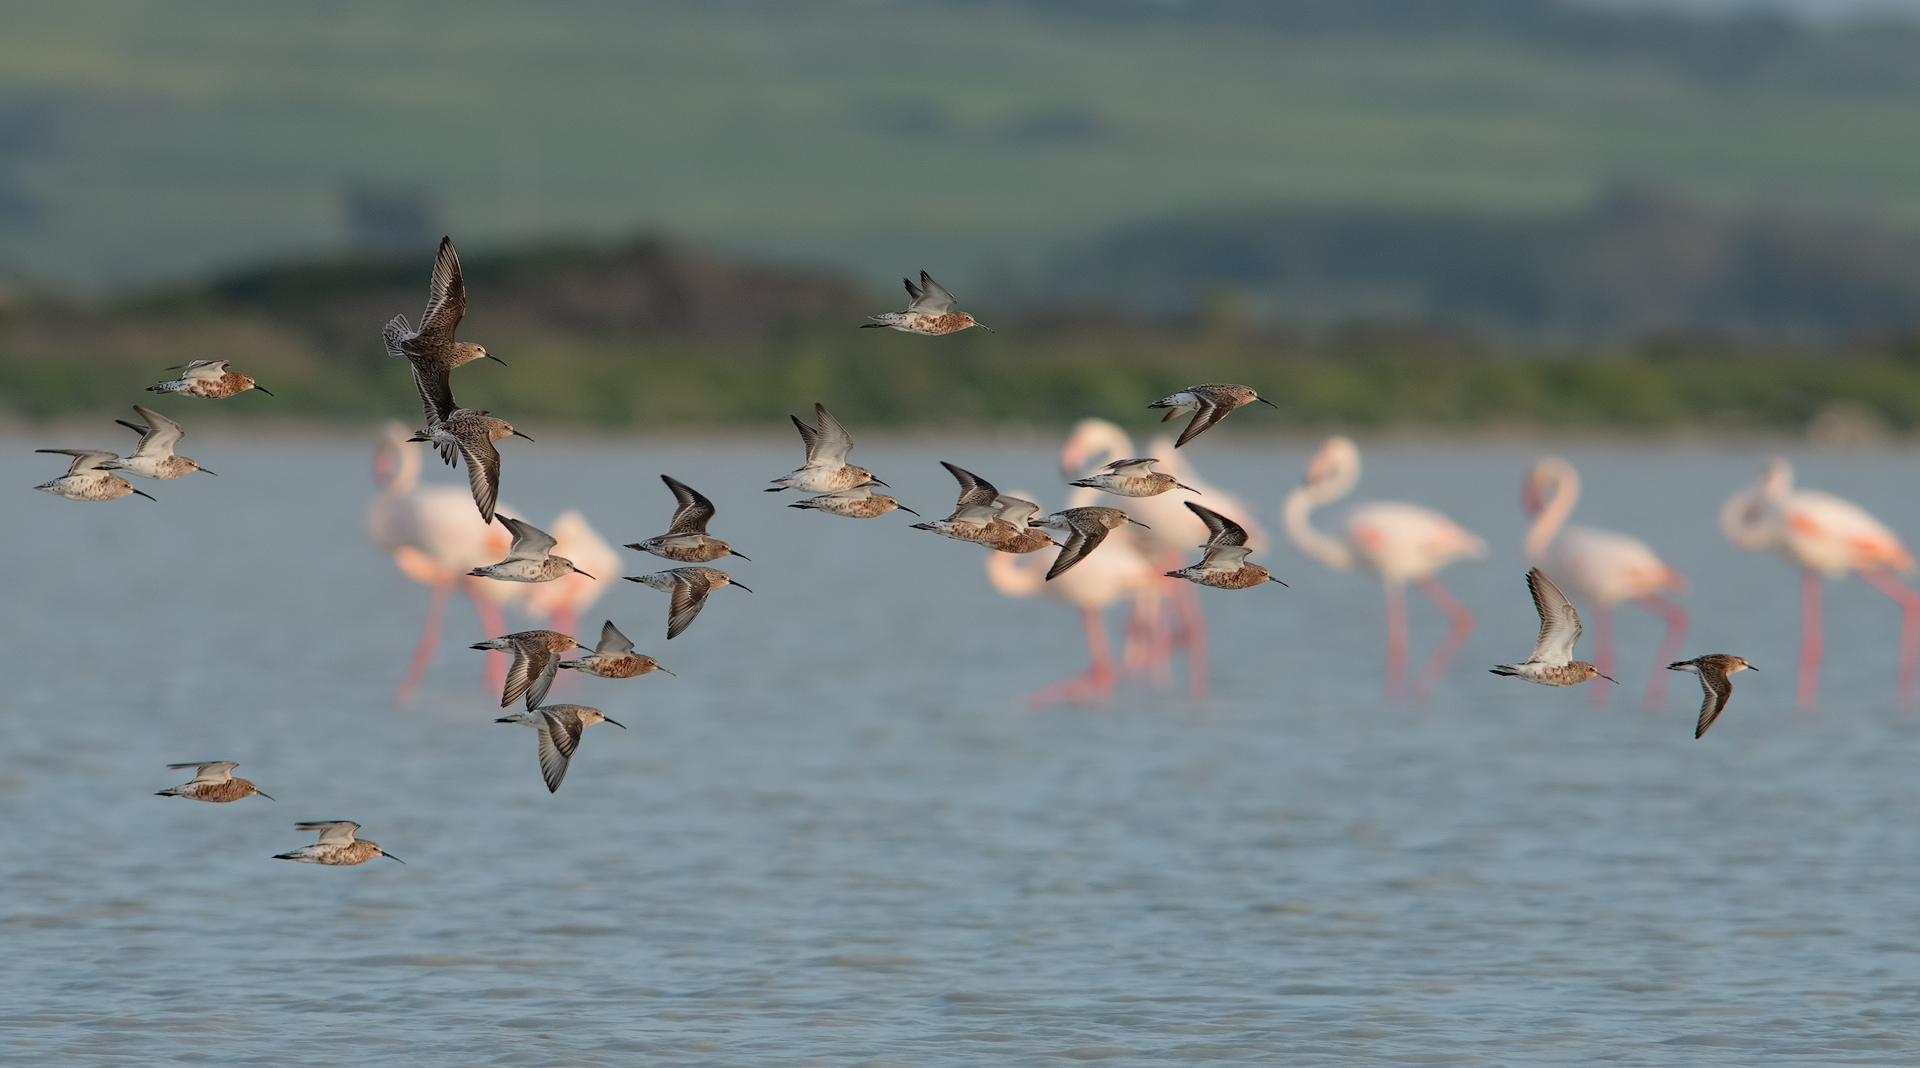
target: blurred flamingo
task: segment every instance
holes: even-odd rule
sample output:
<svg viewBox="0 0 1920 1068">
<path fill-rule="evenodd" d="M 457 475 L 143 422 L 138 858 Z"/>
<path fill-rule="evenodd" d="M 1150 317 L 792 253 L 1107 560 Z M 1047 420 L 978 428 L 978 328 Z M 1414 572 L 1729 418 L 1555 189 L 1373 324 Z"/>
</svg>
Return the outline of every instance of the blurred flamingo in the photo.
<svg viewBox="0 0 1920 1068">
<path fill-rule="evenodd" d="M 1345 571 L 1361 565 L 1380 574 L 1385 592 L 1388 626 L 1386 693 L 1390 699 L 1404 696 L 1408 649 L 1408 627 L 1404 585 L 1411 580 L 1449 618 L 1449 630 L 1423 667 L 1415 686 L 1415 698 L 1424 701 L 1473 631 L 1473 614 L 1434 577 L 1437 571 L 1459 559 L 1484 557 L 1485 541 L 1436 511 L 1404 502 L 1376 501 L 1359 504 L 1346 516 L 1344 538 L 1322 533 L 1310 524 L 1311 511 L 1351 494 L 1362 472 L 1359 448 L 1348 437 L 1330 437 L 1309 463 L 1303 484 L 1289 494 L 1282 507 L 1282 520 L 1289 537 L 1302 552 L 1331 569 Z"/>
<path fill-rule="evenodd" d="M 1140 549 L 1131 525 L 1110 533 L 1100 547 L 1071 569 L 1049 582 L 1043 577 L 1057 555 L 1042 551 L 1021 555 L 990 551 L 985 564 L 989 580 L 999 592 L 1016 598 L 1044 594 L 1078 606 L 1086 633 L 1091 663 L 1088 670 L 1033 692 L 1028 699 L 1029 708 L 1038 709 L 1064 700 L 1079 703 L 1113 698 L 1115 681 L 1110 642 L 1102 612 L 1107 605 L 1129 595 L 1147 603 L 1143 609 L 1151 620 L 1156 613 L 1159 590 L 1156 580 L 1161 574 Z M 1083 505 L 1099 491 L 1081 490 L 1069 498 L 1068 508 Z M 1034 500 L 1034 496 L 1020 490 L 1009 495 Z"/>
<path fill-rule="evenodd" d="M 1257 553 L 1265 550 L 1267 537 L 1249 505 L 1203 481 L 1166 434 L 1153 439 L 1146 454 L 1137 453 L 1129 435 L 1119 426 L 1101 419 L 1086 419 L 1077 424 L 1063 449 L 1060 462 L 1066 475 L 1076 479 L 1109 462 L 1146 455 L 1159 458 L 1158 468 L 1200 493 L 1178 488 L 1151 497 L 1131 498 L 1094 494 L 1075 500 L 1121 508 L 1152 529 L 1127 528 L 1147 555 L 1157 592 L 1173 602 L 1172 634 L 1160 635 L 1158 597 L 1139 601 L 1130 630 L 1132 648 L 1143 647 L 1138 640 L 1143 629 L 1152 629 L 1143 646 L 1158 683 L 1170 680 L 1172 651 L 1185 650 L 1190 697 L 1204 700 L 1208 689 L 1206 626 L 1196 588 L 1192 584 L 1163 576 L 1190 563 L 1190 555 L 1209 537 L 1205 524 L 1184 505 L 1193 500 L 1234 520 L 1248 531 L 1250 545 Z"/>
<path fill-rule="evenodd" d="M 420 453 L 406 443 L 411 431 L 397 423 L 389 423 L 375 457 L 374 477 L 381 489 L 368 511 L 368 531 L 374 542 L 392 555 L 402 573 L 432 590 L 421 639 L 394 696 L 395 705 L 405 707 L 412 699 L 439 645 L 447 602 L 456 583 L 464 584 L 486 635 L 490 637 L 504 633 L 501 607 L 525 597 L 521 585 L 466 578 L 467 570 L 502 558 L 511 540 L 504 527 L 482 522 L 464 485 L 420 484 Z M 489 689 L 499 688 L 507 670 L 503 654 L 489 653 L 484 669 Z"/>
<path fill-rule="evenodd" d="M 1920 595 L 1892 574 L 1912 572 L 1915 559 L 1895 534 L 1862 508 L 1842 498 L 1819 491 L 1794 489 L 1794 471 L 1786 459 L 1774 458 L 1755 485 L 1731 496 L 1722 508 L 1721 523 L 1724 534 L 1734 545 L 1747 550 L 1776 552 L 1802 570 L 1803 638 L 1797 692 L 1799 707 L 1810 710 L 1816 703 L 1823 642 L 1821 607 L 1821 578 L 1840 578 L 1853 571 L 1902 606 L 1898 685 L 1899 700 L 1913 706 L 1920 693 Z"/>
<path fill-rule="evenodd" d="M 1557 584 L 1594 605 L 1595 665 L 1603 674 L 1614 674 L 1613 607 L 1628 599 L 1664 619 L 1667 625 L 1645 695 L 1647 706 L 1654 707 L 1665 701 L 1667 673 L 1663 666 L 1677 657 L 1690 624 L 1685 609 L 1662 594 L 1686 591 L 1685 578 L 1658 557 L 1645 543 L 1626 534 L 1577 526 L 1563 527 L 1577 502 L 1580 490 L 1579 474 L 1566 459 L 1546 456 L 1535 463 L 1524 485 L 1523 508 L 1535 519 L 1525 538 L 1524 549 L 1527 562 L 1546 571 Z M 1609 701 L 1609 689 L 1590 682 L 1590 704 L 1603 705 Z"/>
<path fill-rule="evenodd" d="M 581 615 L 606 593 L 613 583 L 620 581 L 621 558 L 610 544 L 605 541 L 578 510 L 570 509 L 559 516 L 546 530 L 557 540 L 552 552 L 573 561 L 577 567 L 597 578 L 591 578 L 576 572 L 552 581 L 531 586 L 526 595 L 526 608 L 533 616 L 548 618 L 548 629 L 571 635 Z"/>
</svg>

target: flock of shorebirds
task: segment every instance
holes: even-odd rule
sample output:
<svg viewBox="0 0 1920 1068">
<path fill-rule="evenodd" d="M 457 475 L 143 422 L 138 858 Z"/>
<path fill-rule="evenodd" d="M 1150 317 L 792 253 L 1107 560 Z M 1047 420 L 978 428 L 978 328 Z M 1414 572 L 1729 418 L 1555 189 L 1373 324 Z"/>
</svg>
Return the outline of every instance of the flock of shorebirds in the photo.
<svg viewBox="0 0 1920 1068">
<path fill-rule="evenodd" d="M 1280 581 L 1265 567 L 1249 562 L 1251 520 L 1227 494 L 1210 496 L 1220 511 L 1192 499 L 1207 494 L 1134 451 L 1119 428 L 1089 420 L 1069 444 L 1063 467 L 1103 450 L 1106 461 L 1070 483 L 1088 496 L 1109 495 L 1125 508 L 1084 503 L 1042 516 L 1042 507 L 952 463 L 943 464 L 960 488 L 952 514 L 911 526 L 987 548 L 995 581 L 1021 570 L 994 560 L 1057 549 L 1040 582 L 1046 588 L 1093 558 L 1114 531 L 1131 526 L 1153 530 L 1137 516 L 1142 508 L 1164 526 L 1206 531 L 1198 562 L 1152 574 L 1216 589 L 1237 590 Z M 1528 477 L 1525 502 L 1538 519 L 1528 538 L 1528 587 L 1541 623 L 1536 645 L 1525 662 L 1491 668 L 1494 673 L 1559 688 L 1610 677 L 1612 605 L 1630 599 L 1668 617 L 1670 646 L 1685 636 L 1685 612 L 1662 596 L 1685 583 L 1641 542 L 1622 534 L 1563 525 L 1578 493 L 1578 477 L 1566 462 L 1547 458 Z M 505 560 L 471 569 L 470 578 L 544 584 L 585 571 L 554 551 L 557 538 L 523 520 L 496 512 L 502 472 L 498 441 L 523 434 L 506 420 L 455 402 L 450 373 L 469 362 L 494 358 L 483 346 L 455 339 L 467 300 L 460 265 L 450 240 L 442 239 L 433 269 L 427 307 L 416 329 L 400 314 L 383 328 L 388 354 L 409 361 L 427 424 L 405 440 L 430 444 L 448 465 L 465 464 L 473 504 L 485 526 L 497 523 L 512 536 Z M 1359 476 L 1359 452 L 1348 439 L 1335 437 L 1314 458 L 1282 512 L 1289 535 L 1308 556 L 1338 570 L 1365 566 L 1381 574 L 1389 601 L 1388 694 L 1404 693 L 1406 638 L 1404 584 L 1414 582 L 1447 613 L 1453 626 L 1422 677 L 1421 694 L 1467 637 L 1473 618 L 1433 577 L 1451 560 L 1484 554 L 1484 542 L 1434 511 L 1398 502 L 1374 502 L 1354 509 L 1343 538 L 1324 534 L 1308 522 L 1312 510 L 1351 491 Z M 1913 624 L 1920 598 L 1887 573 L 1914 566 L 1899 540 L 1856 506 L 1824 494 L 1793 490 L 1791 471 L 1778 460 L 1757 487 L 1730 500 L 1722 518 L 1728 537 L 1743 548 L 1778 550 L 1800 563 L 1810 580 L 1857 570 L 1901 602 Z M 612 720 L 596 707 L 544 702 L 560 668 L 615 680 L 665 671 L 608 620 L 588 656 L 561 659 L 584 644 L 558 629 L 511 632 L 472 647 L 511 654 L 500 707 L 523 701 L 524 710 L 496 720 L 534 728 L 541 774 L 550 792 L 558 790 L 587 727 Z M 743 555 L 707 530 L 717 511 L 707 496 L 675 478 L 660 476 L 677 503 L 665 533 L 626 546 L 683 565 L 629 579 L 669 594 L 667 640 L 685 633 L 717 589 L 742 585 L 711 563 Z M 854 438 L 823 404 L 815 404 L 812 423 L 792 416 L 805 447 L 805 463 L 767 488 L 808 495 L 789 506 L 862 520 L 907 510 L 871 471 L 847 462 Z M 132 455 L 89 449 L 42 449 L 74 457 L 67 473 L 35 488 L 72 500 L 101 502 L 139 493 L 122 473 L 158 481 L 206 470 L 173 450 L 184 436 L 179 422 L 136 404 L 141 423 L 119 421 L 142 436 Z M 876 315 L 866 326 L 937 337 L 980 325 L 923 271 L 906 310 Z M 1195 385 L 1147 406 L 1193 416 L 1172 447 L 1185 447 L 1239 407 L 1272 402 L 1244 384 Z M 317 842 L 276 858 L 325 865 L 356 865 L 387 854 L 348 820 L 299 823 Z M 264 388 L 223 361 L 194 361 L 150 391 L 214 400 Z M 1754 667 L 1739 655 L 1709 654 L 1667 665 L 1697 675 L 1704 693 L 1694 737 L 1702 736 L 1728 704 L 1731 674 Z M 159 794 L 222 804 L 262 793 L 227 760 L 168 765 L 196 769 L 192 781 Z M 1583 629 L 1578 613 L 1548 572 L 1559 575 L 1602 611 L 1600 665 L 1572 658 Z M 1817 584 L 1809 595 L 1809 639 L 1802 652 L 1802 700 L 1818 664 Z M 1100 601 L 1066 595 L 1082 606 L 1093 645 Z M 1907 696 L 1910 671 L 1903 648 L 1902 689 Z M 1189 675 L 1201 651 L 1189 646 Z M 1195 605 L 1188 637 L 1199 627 Z"/>
</svg>

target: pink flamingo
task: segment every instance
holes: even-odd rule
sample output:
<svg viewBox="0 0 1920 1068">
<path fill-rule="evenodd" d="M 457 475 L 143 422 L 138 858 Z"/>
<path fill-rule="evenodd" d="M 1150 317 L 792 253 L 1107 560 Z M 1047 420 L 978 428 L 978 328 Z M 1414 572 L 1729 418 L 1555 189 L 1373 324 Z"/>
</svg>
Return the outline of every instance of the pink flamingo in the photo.
<svg viewBox="0 0 1920 1068">
<path fill-rule="evenodd" d="M 1564 525 L 1579 499 L 1579 474 L 1567 460 L 1548 456 L 1536 462 L 1524 486 L 1523 507 L 1535 519 L 1523 542 L 1527 561 L 1545 570 L 1559 585 L 1594 605 L 1595 663 L 1602 674 L 1613 674 L 1614 650 L 1612 609 L 1628 599 L 1664 619 L 1667 625 L 1645 695 L 1647 706 L 1656 707 L 1665 700 L 1667 673 L 1663 666 L 1677 657 L 1689 626 L 1687 611 L 1663 593 L 1686 591 L 1685 579 L 1641 541 L 1623 533 Z M 1590 683 L 1590 705 L 1605 705 L 1610 697 L 1610 688 Z"/>
<path fill-rule="evenodd" d="M 496 561 L 505 553 L 511 538 L 503 526 L 482 523 L 466 487 L 447 484 L 420 484 L 420 453 L 406 444 L 410 431 L 397 423 L 390 423 L 376 454 L 374 474 L 381 491 L 368 510 L 368 531 L 374 542 L 393 555 L 396 565 L 408 577 L 433 591 L 421 639 L 393 698 L 397 707 L 410 703 L 439 645 L 447 602 L 456 583 L 464 583 L 487 637 L 504 633 L 501 607 L 525 596 L 522 585 L 466 578 L 470 568 Z M 504 654 L 489 653 L 485 670 L 489 689 L 497 689 L 505 678 L 506 664 Z"/>
<path fill-rule="evenodd" d="M 1169 681 L 1172 651 L 1185 649 L 1190 697 L 1202 701 L 1208 690 L 1206 624 L 1195 586 L 1163 575 L 1187 565 L 1193 552 L 1210 536 L 1203 522 L 1184 505 L 1193 500 L 1232 519 L 1248 530 L 1249 544 L 1257 553 L 1265 550 L 1267 538 L 1251 507 L 1200 479 L 1168 435 L 1156 437 L 1145 454 L 1137 453 L 1129 435 L 1119 426 L 1101 419 L 1085 419 L 1076 425 L 1060 456 L 1063 472 L 1075 479 L 1111 461 L 1149 455 L 1159 459 L 1158 469 L 1201 492 L 1197 494 L 1178 488 L 1151 497 L 1129 498 L 1097 494 L 1078 501 L 1122 508 L 1152 529 L 1127 528 L 1146 551 L 1159 594 L 1172 602 L 1176 616 L 1175 632 L 1164 640 L 1159 637 L 1158 598 L 1140 599 L 1129 632 L 1129 666 L 1142 654 L 1160 682 Z"/>
<path fill-rule="evenodd" d="M 1021 555 L 998 552 L 987 553 L 986 570 L 990 581 L 1000 593 L 1018 598 L 1042 594 L 1063 600 L 1080 608 L 1092 662 L 1088 670 L 1033 692 L 1028 699 L 1029 708 L 1038 709 L 1065 700 L 1081 703 L 1093 700 L 1110 700 L 1114 694 L 1115 678 L 1103 612 L 1106 606 L 1129 595 L 1152 602 L 1159 595 L 1155 579 L 1161 575 L 1139 548 L 1130 526 L 1111 532 L 1101 546 L 1073 568 L 1049 582 L 1043 578 L 1055 555 L 1042 551 Z M 1081 490 L 1069 499 L 1069 507 L 1083 505 L 1099 491 Z M 1033 501 L 1033 496 L 1022 491 L 1008 494 Z"/>
<path fill-rule="evenodd" d="M 1415 686 L 1415 697 L 1424 701 L 1473 631 L 1473 614 L 1436 579 L 1436 572 L 1458 559 L 1484 557 L 1485 542 L 1440 513 L 1413 504 L 1388 501 L 1366 502 L 1355 507 L 1346 517 L 1344 538 L 1325 534 L 1310 525 L 1311 511 L 1351 494 L 1361 475 L 1361 461 L 1358 447 L 1346 437 L 1331 437 L 1308 464 L 1304 483 L 1288 495 L 1281 511 L 1286 533 L 1303 553 L 1332 569 L 1345 571 L 1363 565 L 1382 576 L 1388 619 L 1386 694 L 1391 699 L 1404 697 L 1408 647 L 1408 627 L 1404 585 L 1411 580 L 1449 618 L 1449 631 L 1423 667 Z"/>
<path fill-rule="evenodd" d="M 557 540 L 552 552 L 573 561 L 577 566 L 595 578 L 575 572 L 552 581 L 528 586 L 525 595 L 525 606 L 530 615 L 547 620 L 547 629 L 571 635 L 581 615 L 604 595 L 613 583 L 620 581 L 621 558 L 576 509 L 568 509 L 545 528 Z M 569 674 L 557 680 L 554 687 L 563 692 L 578 682 L 577 675 Z"/>
<path fill-rule="evenodd" d="M 1797 691 L 1799 707 L 1810 710 L 1816 703 L 1823 642 L 1821 607 L 1821 578 L 1840 578 L 1853 571 L 1899 604 L 1902 610 L 1898 684 L 1899 701 L 1912 706 L 1920 694 L 1920 595 L 1893 575 L 1913 571 L 1916 561 L 1897 536 L 1865 510 L 1847 500 L 1819 491 L 1795 489 L 1793 468 L 1786 460 L 1775 458 L 1753 487 L 1730 496 L 1720 513 L 1723 533 L 1734 545 L 1747 550 L 1776 552 L 1802 570 L 1803 637 Z"/>
<path fill-rule="evenodd" d="M 576 572 L 550 582 L 532 585 L 526 594 L 526 609 L 535 616 L 549 618 L 548 628 L 563 633 L 571 634 L 580 616 L 620 580 L 621 558 L 609 543 L 605 541 L 578 510 L 568 509 L 546 528 L 557 542 L 552 552 L 573 561 L 579 568 L 596 577 L 590 578 Z"/>
</svg>

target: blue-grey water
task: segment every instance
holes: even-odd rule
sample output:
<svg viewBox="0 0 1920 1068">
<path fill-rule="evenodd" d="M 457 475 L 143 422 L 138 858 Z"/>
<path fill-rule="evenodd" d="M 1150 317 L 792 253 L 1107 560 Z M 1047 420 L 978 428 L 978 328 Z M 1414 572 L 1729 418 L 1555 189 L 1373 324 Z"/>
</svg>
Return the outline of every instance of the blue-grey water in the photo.
<svg viewBox="0 0 1920 1068">
<path fill-rule="evenodd" d="M 390 705 L 428 598 L 366 539 L 371 439 L 188 438 L 186 451 L 221 474 L 143 486 L 162 499 L 78 505 L 25 489 L 60 469 L 30 449 L 73 436 L 6 440 L 0 742 L 0 1060 L 17 1064 L 522 1065 L 1015 1065 L 1211 1061 L 1292 1064 L 1920 1064 L 1920 719 L 1894 704 L 1897 608 L 1856 578 L 1828 588 L 1828 672 L 1818 714 L 1793 710 L 1798 580 L 1779 560 L 1730 550 L 1716 531 L 1717 506 L 1765 457 L 1753 448 L 1568 447 L 1587 484 L 1576 520 L 1640 534 L 1692 580 L 1689 652 L 1738 651 L 1758 665 L 1704 741 L 1690 737 L 1698 689 L 1682 675 L 1658 715 L 1638 707 L 1659 625 L 1637 608 L 1619 612 L 1623 684 L 1610 709 L 1483 670 L 1527 653 L 1536 626 L 1521 584 L 1519 481 L 1534 450 L 1514 446 L 1373 444 L 1358 498 L 1407 498 L 1442 508 L 1491 542 L 1489 559 L 1453 566 L 1443 578 L 1480 616 L 1472 641 L 1426 707 L 1381 701 L 1383 610 L 1376 580 L 1325 571 L 1282 543 L 1266 556 L 1291 588 L 1203 592 L 1213 637 L 1213 699 L 1201 705 L 1127 681 L 1113 705 L 1025 712 L 1022 695 L 1086 664 L 1078 618 L 1063 603 L 1003 598 L 985 582 L 979 549 L 908 529 L 909 516 L 861 522 L 792 510 L 759 486 L 797 461 L 789 442 L 509 441 L 503 497 L 537 522 L 575 505 L 615 544 L 660 532 L 668 507 L 662 470 L 704 489 L 721 508 L 713 529 L 754 558 L 728 565 L 755 593 L 721 590 L 686 636 L 665 642 L 665 596 L 623 583 L 580 626 L 611 618 L 679 675 L 581 682 L 558 696 L 600 706 L 632 729 L 592 728 L 559 794 L 544 790 L 527 728 L 494 724 L 498 696 L 482 691 L 475 617 L 456 600 L 440 656 L 412 709 Z M 863 442 L 857 455 L 924 513 L 944 514 L 953 491 L 939 458 L 1060 502 L 1049 446 L 982 440 Z M 1802 483 L 1853 497 L 1909 536 L 1920 532 L 1910 453 L 1796 455 Z M 1191 449 L 1206 478 L 1274 511 L 1309 449 L 1218 436 Z M 406 861 L 332 870 L 268 859 L 310 841 L 295 820 L 350 819 Z M 277 799 L 214 806 L 152 796 L 184 779 L 167 762 L 229 758 Z M 1440 635 L 1441 617 L 1414 596 L 1415 666 Z M 629 575 L 663 565 L 624 551 Z"/>
</svg>

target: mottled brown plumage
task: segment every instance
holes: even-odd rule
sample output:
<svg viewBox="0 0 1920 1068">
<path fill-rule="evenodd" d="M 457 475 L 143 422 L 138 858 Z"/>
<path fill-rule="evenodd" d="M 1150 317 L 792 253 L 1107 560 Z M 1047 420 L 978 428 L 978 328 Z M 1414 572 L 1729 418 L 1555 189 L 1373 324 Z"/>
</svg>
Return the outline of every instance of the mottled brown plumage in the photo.
<svg viewBox="0 0 1920 1068">
<path fill-rule="evenodd" d="M 509 435 L 532 439 L 505 421 L 480 410 L 456 409 L 444 419 L 416 432 L 409 440 L 432 442 L 450 467 L 454 464 L 456 454 L 465 461 L 472 494 L 483 521 L 493 523 L 500 479 L 500 456 L 493 443 Z"/>
<path fill-rule="evenodd" d="M 748 558 L 732 550 L 728 543 L 708 534 L 705 528 L 717 511 L 710 500 L 689 486 L 663 474 L 661 478 L 674 495 L 677 503 L 667 533 L 625 547 L 685 563 L 705 563 L 730 555 Z"/>
<path fill-rule="evenodd" d="M 955 301 L 951 293 L 937 283 L 923 269 L 918 286 L 910 279 L 902 280 L 911 299 L 908 309 L 902 312 L 891 312 L 869 317 L 872 321 L 862 328 L 891 328 L 899 331 L 933 336 L 949 334 L 977 326 L 992 331 L 975 321 L 970 314 L 950 310 Z"/>
<path fill-rule="evenodd" d="M 1498 675 L 1517 677 L 1543 685 L 1562 687 L 1583 683 L 1595 677 L 1616 681 L 1598 672 L 1594 664 L 1572 660 L 1572 652 L 1583 630 L 1576 611 L 1564 594 L 1537 566 L 1527 573 L 1528 587 L 1540 621 L 1540 629 L 1535 649 L 1527 661 L 1517 665 L 1499 665 L 1489 670 Z"/>
<path fill-rule="evenodd" d="M 1029 527 L 1046 527 L 1067 534 L 1068 538 L 1045 577 L 1049 581 L 1075 566 L 1103 542 L 1111 530 L 1128 523 L 1146 527 L 1119 509 L 1094 506 L 1070 508 L 1054 513 L 1043 520 L 1029 521 Z"/>
<path fill-rule="evenodd" d="M 1696 722 L 1696 739 L 1702 736 L 1723 711 L 1730 697 L 1732 689 L 1729 676 L 1742 670 L 1758 670 L 1741 657 L 1729 654 L 1708 654 L 1686 661 L 1674 662 L 1668 666 L 1669 670 L 1688 671 L 1699 676 L 1703 691 L 1703 700 Z"/>
<path fill-rule="evenodd" d="M 1222 420 L 1233 410 L 1256 401 L 1279 408 L 1248 386 L 1228 383 L 1195 385 L 1148 405 L 1149 409 L 1170 409 L 1163 418 L 1164 422 L 1189 409 L 1194 410 L 1194 417 L 1176 441 L 1176 449 L 1183 446 Z"/>
<path fill-rule="evenodd" d="M 146 388 L 151 392 L 170 393 L 206 399 L 223 399 L 248 390 L 256 389 L 272 397 L 271 392 L 258 385 L 252 377 L 229 371 L 229 361 L 215 361 L 199 360 L 174 368 L 184 371 L 181 378 L 160 383 Z"/>
<path fill-rule="evenodd" d="M 654 658 L 633 652 L 633 643 L 609 620 L 604 623 L 600 640 L 591 655 L 557 663 L 559 668 L 577 670 L 599 677 L 613 679 L 630 678 L 660 670 L 670 675 L 675 674 L 660 666 Z"/>
<path fill-rule="evenodd" d="M 275 855 L 274 859 L 285 859 L 298 862 L 334 866 L 350 866 L 362 864 L 374 858 L 384 856 L 404 864 L 400 859 L 385 851 L 375 842 L 357 839 L 355 833 L 361 826 L 353 821 L 312 821 L 295 824 L 298 830 L 318 831 L 318 841 L 313 845 L 284 854 Z"/>
<path fill-rule="evenodd" d="M 1201 561 L 1186 568 L 1167 572 L 1166 577 L 1179 578 L 1205 586 L 1222 589 L 1243 589 L 1270 581 L 1278 582 L 1265 567 L 1245 562 L 1251 550 L 1247 545 L 1248 535 L 1245 529 L 1232 519 L 1188 500 L 1185 506 L 1205 523 L 1209 531 L 1209 539 L 1201 546 L 1204 555 Z"/>
<path fill-rule="evenodd" d="M 807 498 L 789 505 L 794 508 L 818 510 L 847 518 L 874 518 L 896 509 L 907 511 L 917 516 L 917 512 L 902 505 L 893 496 L 872 492 L 866 484 L 852 488 Z"/>
<path fill-rule="evenodd" d="M 628 579 L 671 594 L 667 638 L 671 640 L 683 633 L 700 612 L 712 591 L 731 585 L 750 593 L 750 589 L 731 579 L 726 572 L 711 567 L 687 566 L 643 576 L 627 576 Z"/>
<path fill-rule="evenodd" d="M 179 787 L 157 792 L 156 796 L 169 796 L 214 803 L 229 803 L 257 794 L 270 800 L 274 799 L 262 792 L 250 781 L 232 776 L 231 772 L 237 766 L 237 762 L 220 761 L 216 762 L 192 762 L 169 764 L 170 769 L 195 768 L 196 774 L 193 780 Z"/>
<path fill-rule="evenodd" d="M 103 465 L 117 458 L 115 453 L 102 450 L 36 449 L 37 453 L 61 454 L 73 457 L 67 473 L 60 477 L 33 487 L 74 501 L 101 501 L 118 499 L 127 495 L 137 494 L 152 500 L 152 496 L 134 488 L 128 480 L 105 469 Z"/>
<path fill-rule="evenodd" d="M 543 702 L 559 667 L 560 656 L 570 649 L 585 647 L 571 636 L 551 630 L 532 630 L 510 634 L 472 645 L 471 649 L 493 651 L 512 651 L 513 660 L 507 675 L 500 706 L 505 707 L 524 696 L 527 708 L 531 710 Z"/>
<path fill-rule="evenodd" d="M 442 236 L 430 282 L 429 300 L 417 331 L 411 329 L 405 315 L 396 315 L 384 328 L 383 333 L 389 356 L 408 358 L 429 425 L 444 420 L 458 409 L 450 387 L 450 371 L 482 357 L 505 364 L 479 345 L 455 341 L 455 331 L 464 314 L 466 297 L 460 264 L 449 237 Z"/>
</svg>

